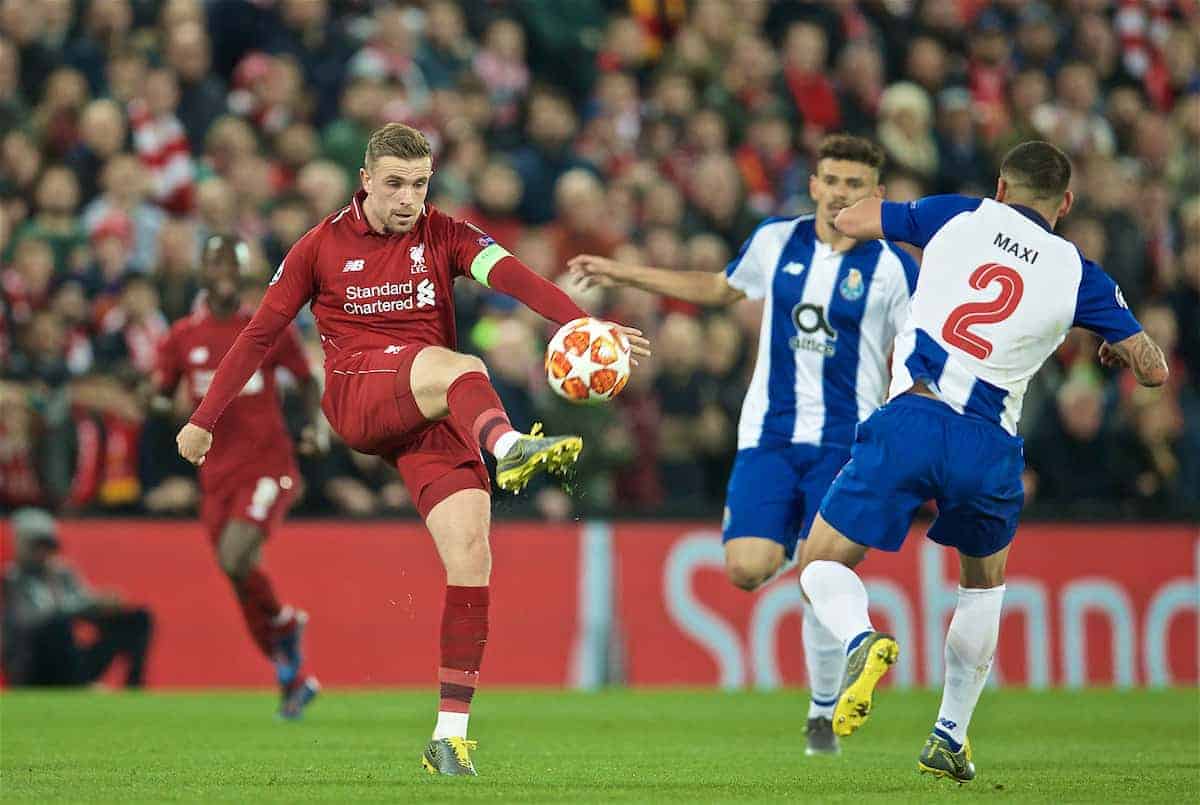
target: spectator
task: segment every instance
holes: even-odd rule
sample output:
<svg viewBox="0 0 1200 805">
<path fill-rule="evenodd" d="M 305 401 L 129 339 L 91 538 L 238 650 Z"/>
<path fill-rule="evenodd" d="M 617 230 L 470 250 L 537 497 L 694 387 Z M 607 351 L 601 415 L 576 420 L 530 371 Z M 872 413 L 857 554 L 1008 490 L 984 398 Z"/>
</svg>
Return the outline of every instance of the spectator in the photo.
<svg viewBox="0 0 1200 805">
<path fill-rule="evenodd" d="M 482 45 L 473 58 L 472 69 L 489 91 L 491 104 L 494 111 L 493 126 L 501 133 L 514 128 L 519 124 L 520 106 L 530 86 L 530 75 L 525 59 L 525 36 L 520 26 L 513 19 L 499 18 L 489 24 L 484 34 Z"/>
<path fill-rule="evenodd" d="M 1098 92 L 1094 68 L 1080 61 L 1063 66 L 1056 79 L 1056 100 L 1052 103 L 1045 103 L 1033 111 L 1032 122 L 1043 138 L 1057 143 L 1072 156 L 1111 155 L 1115 147 L 1115 139 L 1109 124 L 1096 110 Z"/>
<path fill-rule="evenodd" d="M 181 99 L 179 85 L 175 74 L 167 68 L 151 69 L 146 76 L 144 88 L 129 104 L 129 117 L 137 155 L 150 176 L 150 196 L 167 211 L 177 214 L 190 214 L 194 205 L 194 168 L 185 131 L 176 113 Z"/>
<path fill-rule="evenodd" d="M 883 63 L 876 49 L 865 43 L 849 44 L 838 59 L 839 93 L 839 107 L 842 118 L 842 129 L 848 133 L 860 136 L 868 136 L 875 130 L 884 89 Z"/>
<path fill-rule="evenodd" d="M 898 166 L 926 180 L 932 179 L 938 172 L 938 153 L 932 130 L 932 105 L 928 96 L 922 88 L 909 82 L 900 82 L 889 87 L 880 99 L 878 138 L 887 153 L 888 158 Z"/>
<path fill-rule="evenodd" d="M 103 317 L 128 275 L 132 271 L 133 229 L 131 219 L 121 211 L 115 209 L 98 223 L 91 236 L 95 261 L 86 271 L 77 276 L 84 281 L 90 298 L 96 299 L 98 315 Z"/>
<path fill-rule="evenodd" d="M 338 164 L 345 172 L 350 186 L 356 186 L 364 159 L 368 138 L 378 119 L 384 96 L 383 86 L 373 79 L 359 78 L 351 82 L 342 96 L 340 116 L 327 125 L 321 133 L 321 149 L 324 157 Z"/>
<path fill-rule="evenodd" d="M 906 78 L 922 87 L 928 94 L 937 96 L 946 85 L 949 69 L 945 47 L 936 39 L 929 36 L 920 36 L 912 40 L 908 50 L 906 61 Z"/>
<path fill-rule="evenodd" d="M 1128 499 L 1136 495 L 1139 468 L 1130 458 L 1136 451 L 1136 442 L 1131 433 L 1119 424 L 1106 433 L 1104 425 L 1104 402 L 1102 393 L 1091 381 L 1078 377 L 1068 381 L 1059 389 L 1053 410 L 1042 417 L 1030 439 L 1027 453 L 1026 494 L 1032 500 L 1069 509 L 1080 504 L 1095 506 Z"/>
<path fill-rule="evenodd" d="M 87 4 L 81 33 L 68 42 L 63 52 L 64 61 L 78 68 L 86 76 L 92 92 L 99 94 L 104 85 L 104 66 L 107 54 L 126 45 L 130 37 L 133 23 L 133 12 L 130 0 L 110 0 L 106 2 L 95 2 Z"/>
<path fill-rule="evenodd" d="M 315 97 L 314 124 L 322 127 L 336 116 L 338 105 L 337 100 L 352 53 L 349 43 L 336 20 L 330 20 L 328 0 L 282 0 L 278 7 L 279 11 L 278 21 L 268 27 L 271 32 L 267 48 L 270 52 L 290 55 L 299 64 L 305 86 L 310 88 Z"/>
<path fill-rule="evenodd" d="M 133 248 L 129 261 L 134 269 L 143 272 L 151 269 L 157 258 L 159 232 L 167 217 L 163 210 L 148 200 L 149 190 L 146 173 L 141 169 L 139 161 L 130 154 L 122 153 L 114 156 L 106 163 L 100 177 L 101 194 L 84 208 L 82 218 L 85 228 L 92 234 L 100 223 L 111 215 L 122 214 L 131 221 L 133 228 Z"/>
<path fill-rule="evenodd" d="M 608 226 L 603 189 L 600 183 L 591 172 L 581 169 L 574 169 L 563 174 L 557 182 L 554 193 L 557 217 L 550 230 L 555 252 L 554 278 L 565 271 L 567 259 L 577 254 L 588 253 L 610 257 L 619 240 Z"/>
<path fill-rule="evenodd" d="M 545 88 L 535 88 L 529 98 L 525 126 L 528 143 L 513 154 L 513 165 L 522 179 L 523 195 L 520 209 L 522 219 L 528 223 L 539 225 L 547 223 L 553 218 L 554 188 L 563 174 L 574 168 L 590 167 L 571 154 L 570 146 L 577 129 L 576 116 L 565 96 Z"/>
<path fill-rule="evenodd" d="M 938 95 L 938 124 L 936 138 L 938 153 L 938 188 L 940 192 L 989 196 L 996 172 L 978 136 L 969 92 L 962 88 L 950 88 Z"/>
<path fill-rule="evenodd" d="M 733 160 L 727 156 L 714 154 L 701 160 L 696 169 L 689 191 L 690 203 L 694 212 L 693 227 L 711 231 L 720 236 L 731 250 L 737 249 L 757 226 L 759 218 L 744 204 L 744 193 L 741 177 Z"/>
<path fill-rule="evenodd" d="M 126 659 L 125 687 L 140 688 L 144 681 L 144 667 L 153 631 L 153 618 L 147 609 L 125 604 L 116 593 L 90 591 L 76 572 L 56 557 L 61 547 L 53 517 L 42 509 L 23 508 L 14 513 L 12 520 L 17 559 L 6 568 L 4 576 L 4 669 L 10 686 L 76 686 L 92 684 L 100 678 L 118 656 Z M 75 637 L 76 624 L 89 624 L 98 634 L 90 645 L 81 644 Z"/>
<path fill-rule="evenodd" d="M 85 204 L 94 199 L 100 191 L 99 179 L 103 168 L 109 160 L 125 148 L 128 134 L 124 114 L 120 106 L 112 100 L 104 99 L 90 102 L 83 110 L 80 121 L 80 141 L 66 156 L 66 164 L 73 169 L 80 184 L 81 197 Z"/>
<path fill-rule="evenodd" d="M 517 214 L 522 192 L 521 178 L 507 162 L 497 159 L 490 162 L 480 170 L 475 181 L 474 192 L 475 206 L 462 212 L 464 217 L 486 232 L 498 242 L 512 250 L 521 239 L 523 232 L 523 226 Z"/>
<path fill-rule="evenodd" d="M 347 183 L 344 172 L 334 163 L 326 161 L 317 161 L 309 164 L 300 171 L 296 183 L 296 190 L 308 203 L 311 220 L 317 221 L 334 212 L 347 204 L 351 194 L 351 186 Z M 357 190 L 357 184 L 352 186 Z"/>
<path fill-rule="evenodd" d="M 9 38 L 0 39 L 0 130 L 7 131 L 24 122 L 28 114 L 28 108 L 20 87 L 20 75 L 19 54 L 13 42 Z"/>
<path fill-rule="evenodd" d="M 703 392 L 704 381 L 700 371 L 701 354 L 695 346 L 703 342 L 703 330 L 695 319 L 679 313 L 672 313 L 664 319 L 656 341 L 656 356 L 659 368 L 655 388 L 661 407 L 659 468 L 663 475 L 667 500 L 677 506 L 696 505 L 704 498 L 705 479 L 701 461 L 705 446 L 698 438 L 706 402 Z"/>
<path fill-rule="evenodd" d="M 357 79 L 364 78 L 388 87 L 392 100 L 384 111 L 386 119 L 419 120 L 427 113 L 430 103 L 430 94 L 425 77 L 416 58 L 410 12 L 397 5 L 381 4 L 374 13 L 374 32 L 369 42 L 352 57 L 349 66 L 349 75 Z"/>
<path fill-rule="evenodd" d="M 2 147 L 2 157 L 3 175 L 0 179 L 6 189 L 30 198 L 34 196 L 36 183 L 43 165 L 43 158 L 36 142 L 29 134 L 15 128 L 4 135 Z"/>
<path fill-rule="evenodd" d="M 28 238 L 17 244 L 12 266 L 0 272 L 0 288 L 4 307 L 10 323 L 18 327 L 27 324 L 32 318 L 34 313 L 45 308 L 49 300 L 51 285 L 55 272 L 53 251 L 47 242 L 34 238 Z"/>
<path fill-rule="evenodd" d="M 796 22 L 788 28 L 783 45 L 783 78 L 805 128 L 804 140 L 808 143 L 813 143 L 826 133 L 839 127 L 841 121 L 836 94 L 833 85 L 826 76 L 827 56 L 828 49 L 825 31 L 820 26 L 806 22 Z"/>
<path fill-rule="evenodd" d="M 435 0 L 427 6 L 425 36 L 418 49 L 416 59 L 429 87 L 434 90 L 456 86 L 461 75 L 469 68 L 475 47 L 467 33 L 462 10 L 458 3 L 447 0 Z"/>
<path fill-rule="evenodd" d="M 79 115 L 91 97 L 84 77 L 77 70 L 61 66 L 48 77 L 40 104 L 34 111 L 33 120 L 36 127 L 41 134 L 47 154 L 54 159 L 63 159 L 75 145 L 79 136 Z"/>
<path fill-rule="evenodd" d="M 178 78 L 180 94 L 178 116 L 188 139 L 190 151 L 194 154 L 202 153 L 206 134 L 213 122 L 223 114 L 226 106 L 226 87 L 220 78 L 211 73 L 211 43 L 202 22 L 186 21 L 166 29 L 166 61 Z"/>
<path fill-rule="evenodd" d="M 62 164 L 48 166 L 37 181 L 35 201 L 37 212 L 32 219 L 24 223 L 16 233 L 14 239 L 18 242 L 26 238 L 34 238 L 48 243 L 53 250 L 56 275 L 61 275 L 73 270 L 80 270 L 88 262 L 87 236 L 77 216 L 80 199 L 79 185 L 73 171 Z"/>
</svg>

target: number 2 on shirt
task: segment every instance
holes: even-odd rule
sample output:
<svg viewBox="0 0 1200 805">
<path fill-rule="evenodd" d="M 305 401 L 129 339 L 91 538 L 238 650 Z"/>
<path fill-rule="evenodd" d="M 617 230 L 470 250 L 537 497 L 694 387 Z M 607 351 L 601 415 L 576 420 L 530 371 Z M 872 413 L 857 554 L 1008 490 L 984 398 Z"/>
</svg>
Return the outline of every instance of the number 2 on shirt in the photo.
<svg viewBox="0 0 1200 805">
<path fill-rule="evenodd" d="M 944 341 L 981 360 L 986 359 L 993 350 L 993 343 L 970 330 L 971 326 L 998 323 L 1010 317 L 1016 309 L 1023 295 L 1023 281 L 1019 273 L 1010 267 L 995 263 L 987 263 L 977 267 L 968 279 L 971 287 L 981 291 L 994 282 L 1000 286 L 1000 293 L 995 299 L 985 302 L 975 302 L 965 303 L 952 310 L 943 326 L 942 335 Z"/>
</svg>

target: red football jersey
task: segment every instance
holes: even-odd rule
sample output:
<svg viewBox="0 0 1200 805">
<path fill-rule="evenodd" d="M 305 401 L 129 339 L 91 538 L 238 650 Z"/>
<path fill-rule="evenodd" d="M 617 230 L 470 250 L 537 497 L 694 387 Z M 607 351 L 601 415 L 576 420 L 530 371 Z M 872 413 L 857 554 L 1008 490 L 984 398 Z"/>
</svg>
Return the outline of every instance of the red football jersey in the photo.
<svg viewBox="0 0 1200 805">
<path fill-rule="evenodd" d="M 399 237 L 374 232 L 362 211 L 363 191 L 358 192 L 349 205 L 314 228 L 293 245 L 271 281 L 261 304 L 290 319 L 310 300 L 327 358 L 345 350 L 361 350 L 408 344 L 456 348 L 453 300 L 453 280 L 468 273 L 475 258 L 495 241 L 468 223 L 457 221 L 428 204 L 411 231 Z"/>
<path fill-rule="evenodd" d="M 213 445 L 200 469 L 201 486 L 207 490 L 231 481 L 236 482 L 249 477 L 295 475 L 295 460 L 292 442 L 283 418 L 275 380 L 275 367 L 283 366 L 301 381 L 309 378 L 311 373 L 295 328 L 289 327 L 281 334 L 263 361 L 228 407 L 229 415 L 220 420 L 213 432 Z M 176 322 L 159 346 L 154 379 L 160 391 L 171 392 L 182 381 L 186 381 L 193 404 L 198 404 L 208 390 L 218 365 L 251 317 L 243 310 L 227 318 L 216 318 L 203 306 L 194 313 Z"/>
<path fill-rule="evenodd" d="M 209 431 L 281 330 L 309 302 L 325 349 L 327 372 L 339 354 L 395 348 L 405 345 L 456 347 L 452 281 L 463 275 L 515 298 L 558 325 L 588 315 L 559 288 L 531 270 L 481 230 L 467 222 L 455 220 L 427 204 L 412 231 L 398 236 L 373 231 L 363 211 L 364 192 L 360 190 L 346 207 L 328 217 L 294 244 L 271 280 L 257 312 L 222 365 L 210 392 L 189 421 Z"/>
</svg>

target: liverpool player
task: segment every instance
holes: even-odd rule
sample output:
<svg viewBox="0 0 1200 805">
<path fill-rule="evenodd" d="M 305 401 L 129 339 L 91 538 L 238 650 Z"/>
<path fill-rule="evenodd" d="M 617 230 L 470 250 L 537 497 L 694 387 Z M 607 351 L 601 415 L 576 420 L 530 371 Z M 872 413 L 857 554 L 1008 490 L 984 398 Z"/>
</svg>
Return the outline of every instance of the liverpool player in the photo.
<svg viewBox="0 0 1200 805">
<path fill-rule="evenodd" d="M 315 677 L 302 674 L 301 638 L 307 617 L 304 612 L 280 604 L 261 564 L 261 545 L 283 518 L 293 499 L 299 475 L 275 388 L 275 367 L 286 367 L 299 381 L 315 407 L 317 387 L 294 329 L 286 328 L 258 367 L 239 387 L 225 416 L 215 428 L 216 444 L 199 472 L 202 493 L 201 518 L 210 536 L 221 568 L 231 582 L 252 640 L 275 667 L 281 690 L 280 716 L 290 719 L 298 718 L 320 688 Z M 193 314 L 177 322 L 160 346 L 154 380 L 159 394 L 169 395 L 182 380 L 196 405 L 209 391 L 217 366 L 251 316 L 239 308 L 246 262 L 246 245 L 228 237 L 214 236 L 205 243 L 200 261 L 205 296 Z"/>
<path fill-rule="evenodd" d="M 385 457 L 396 464 L 433 538 L 445 568 L 447 585 L 441 630 L 441 702 L 435 729 L 421 761 L 430 773 L 475 775 L 467 733 L 468 714 L 488 633 L 490 490 L 480 448 L 496 456 L 498 486 L 517 491 L 540 471 L 560 472 L 572 466 L 583 444 L 578 437 L 515 432 L 479 358 L 456 352 L 452 284 L 460 275 L 512 296 L 558 325 L 587 314 L 553 284 L 541 278 L 475 226 L 451 218 L 425 203 L 432 171 L 431 149 L 421 132 L 401 124 L 388 124 L 370 136 L 359 190 L 348 205 L 328 217 L 294 244 L 272 279 L 259 308 L 217 370 L 207 395 L 177 438 L 180 454 L 199 464 L 214 442 L 214 429 L 223 411 L 303 305 L 310 302 L 325 350 L 326 386 L 322 406 L 331 425 L 352 449 Z M 620 328 L 629 335 L 635 354 L 649 354 L 638 330 Z"/>
</svg>

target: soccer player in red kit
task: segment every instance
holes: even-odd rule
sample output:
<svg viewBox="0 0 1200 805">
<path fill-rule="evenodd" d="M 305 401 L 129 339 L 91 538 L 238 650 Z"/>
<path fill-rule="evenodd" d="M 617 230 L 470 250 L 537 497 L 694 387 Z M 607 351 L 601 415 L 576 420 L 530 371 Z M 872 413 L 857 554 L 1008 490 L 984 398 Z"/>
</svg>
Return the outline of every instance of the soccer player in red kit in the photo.
<svg viewBox="0 0 1200 805">
<path fill-rule="evenodd" d="M 201 518 L 209 534 L 222 570 L 231 582 L 252 640 L 274 666 L 281 689 L 280 716 L 290 719 L 298 718 L 320 689 L 316 678 L 302 673 L 301 637 L 308 615 L 292 607 L 281 605 L 261 564 L 261 545 L 282 520 L 292 502 L 299 477 L 292 446 L 275 389 L 275 367 L 283 366 L 297 378 L 315 407 L 317 387 L 294 329 L 286 328 L 258 367 L 242 385 L 215 431 L 216 444 L 198 473 L 202 492 Z M 184 381 L 195 405 L 208 393 L 218 365 L 251 317 L 240 306 L 247 246 L 227 236 L 213 236 L 205 243 L 200 262 L 205 297 L 192 314 L 176 322 L 160 345 L 154 380 L 158 393 L 168 395 Z"/>
<path fill-rule="evenodd" d="M 454 219 L 425 203 L 432 170 L 431 150 L 424 134 L 403 124 L 387 124 L 370 136 L 359 190 L 347 206 L 332 214 L 293 245 L 272 279 L 259 308 L 221 364 L 205 398 L 176 439 L 182 456 L 198 464 L 214 441 L 213 431 L 223 410 L 303 305 L 310 302 L 325 350 L 326 386 L 322 406 L 331 425 L 352 449 L 385 457 L 396 464 L 433 538 L 445 568 L 447 585 L 441 630 L 441 701 L 435 730 L 421 760 L 429 773 L 475 775 L 467 733 L 468 714 L 488 633 L 490 490 L 480 448 L 496 456 L 498 486 L 518 491 L 537 473 L 562 471 L 573 464 L 583 444 L 578 437 L 518 433 L 513 428 L 479 358 L 456 352 L 452 287 L 461 275 L 514 297 L 558 325 L 588 315 L 554 285 L 536 274 L 475 226 Z M 636 354 L 649 354 L 639 331 L 622 327 Z"/>
</svg>

